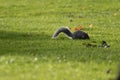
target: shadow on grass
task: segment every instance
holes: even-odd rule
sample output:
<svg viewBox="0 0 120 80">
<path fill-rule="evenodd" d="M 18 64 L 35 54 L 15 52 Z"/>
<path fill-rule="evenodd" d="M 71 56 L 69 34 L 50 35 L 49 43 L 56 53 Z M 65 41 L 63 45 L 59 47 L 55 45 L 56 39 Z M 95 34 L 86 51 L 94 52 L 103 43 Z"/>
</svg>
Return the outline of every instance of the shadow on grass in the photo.
<svg viewBox="0 0 120 80">
<path fill-rule="evenodd" d="M 115 54 L 112 53 L 119 53 L 119 50 L 115 50 L 115 51 L 110 49 L 94 48 L 88 48 L 84 47 L 81 43 L 81 39 L 80 41 L 75 41 L 67 39 L 63 39 L 61 38 L 56 40 L 52 40 L 51 37 L 51 35 L 48 35 L 42 32 L 39 34 L 26 33 L 12 32 L 4 31 L 0 31 L 0 56 L 9 55 L 17 56 L 37 57 L 42 61 L 45 62 L 45 61 L 49 61 L 62 62 L 72 61 L 83 62 L 88 62 L 93 60 L 99 62 L 104 61 L 108 61 L 113 60 L 117 61 L 118 57 L 120 57 Z M 109 52 L 109 56 L 108 54 Z"/>
<path fill-rule="evenodd" d="M 48 35 L 43 32 L 39 33 L 41 34 L 31 33 L 22 33 L 18 32 L 4 31 L 0 31 L 0 39 L 3 40 L 38 40 L 36 39 L 40 40 L 44 39 L 44 40 L 50 37 L 52 37 Z"/>
</svg>

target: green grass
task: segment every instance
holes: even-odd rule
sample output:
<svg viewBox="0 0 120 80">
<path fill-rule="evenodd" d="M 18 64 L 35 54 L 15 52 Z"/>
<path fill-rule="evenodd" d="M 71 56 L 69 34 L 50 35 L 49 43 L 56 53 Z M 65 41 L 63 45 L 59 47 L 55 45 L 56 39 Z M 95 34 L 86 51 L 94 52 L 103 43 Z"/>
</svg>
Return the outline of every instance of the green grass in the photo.
<svg viewBox="0 0 120 80">
<path fill-rule="evenodd" d="M 120 1 L 118 0 L 74 0 L 36 0 L 0 0 L 0 80 L 109 80 L 114 78 L 116 74 L 116 69 L 118 64 L 120 60 L 120 52 L 119 48 L 120 32 Z M 55 30 L 62 26 L 66 26 L 73 27 L 79 25 L 83 25 L 84 29 L 83 30 L 89 34 L 91 39 L 89 40 L 71 40 L 67 38 L 63 33 L 55 40 L 51 38 Z M 100 45 L 102 40 L 108 41 L 106 42 L 111 45 L 110 48 L 91 47 L 87 47 L 82 44 L 85 43 L 90 43 L 96 41 L 96 45 Z M 111 72 L 107 75 L 106 71 L 111 68 Z M 93 28 L 89 28 L 89 24 L 93 24 Z M 69 22 L 72 18 L 73 22 Z"/>
</svg>

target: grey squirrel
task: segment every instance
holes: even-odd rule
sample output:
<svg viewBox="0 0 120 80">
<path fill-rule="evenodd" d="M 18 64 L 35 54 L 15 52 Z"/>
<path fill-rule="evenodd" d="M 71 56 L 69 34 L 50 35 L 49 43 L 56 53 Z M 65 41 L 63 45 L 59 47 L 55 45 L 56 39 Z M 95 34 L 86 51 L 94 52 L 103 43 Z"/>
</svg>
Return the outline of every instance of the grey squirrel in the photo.
<svg viewBox="0 0 120 80">
<path fill-rule="evenodd" d="M 59 28 L 53 35 L 52 38 L 54 38 L 58 37 L 59 34 L 62 33 L 66 34 L 69 38 L 74 39 L 90 39 L 87 33 L 80 30 L 78 30 L 72 33 L 68 27 L 61 27 L 63 28 Z"/>
</svg>

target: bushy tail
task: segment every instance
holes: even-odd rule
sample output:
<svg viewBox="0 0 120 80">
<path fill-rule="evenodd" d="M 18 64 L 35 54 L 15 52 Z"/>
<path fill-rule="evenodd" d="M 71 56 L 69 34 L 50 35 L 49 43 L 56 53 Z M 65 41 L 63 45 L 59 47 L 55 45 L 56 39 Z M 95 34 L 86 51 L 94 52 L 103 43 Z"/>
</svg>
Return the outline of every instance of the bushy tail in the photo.
<svg viewBox="0 0 120 80">
<path fill-rule="evenodd" d="M 68 29 L 70 28 L 64 27 L 63 27 L 59 29 L 53 34 L 52 38 L 54 38 L 58 37 L 59 34 L 63 32 L 63 34 L 64 32 L 67 36 L 72 38 L 72 32 Z"/>
</svg>

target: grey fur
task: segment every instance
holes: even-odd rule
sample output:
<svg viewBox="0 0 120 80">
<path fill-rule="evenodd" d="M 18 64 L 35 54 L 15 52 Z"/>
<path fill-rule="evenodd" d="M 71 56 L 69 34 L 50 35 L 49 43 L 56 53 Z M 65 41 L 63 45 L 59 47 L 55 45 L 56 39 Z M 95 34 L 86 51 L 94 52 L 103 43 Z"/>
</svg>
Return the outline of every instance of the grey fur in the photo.
<svg viewBox="0 0 120 80">
<path fill-rule="evenodd" d="M 69 28 L 65 27 L 63 27 L 59 29 L 53 34 L 52 38 L 56 38 L 59 34 L 63 32 L 65 34 L 69 37 L 73 39 L 90 39 L 87 33 L 84 32 L 80 30 L 78 30 L 72 33 Z"/>
</svg>

